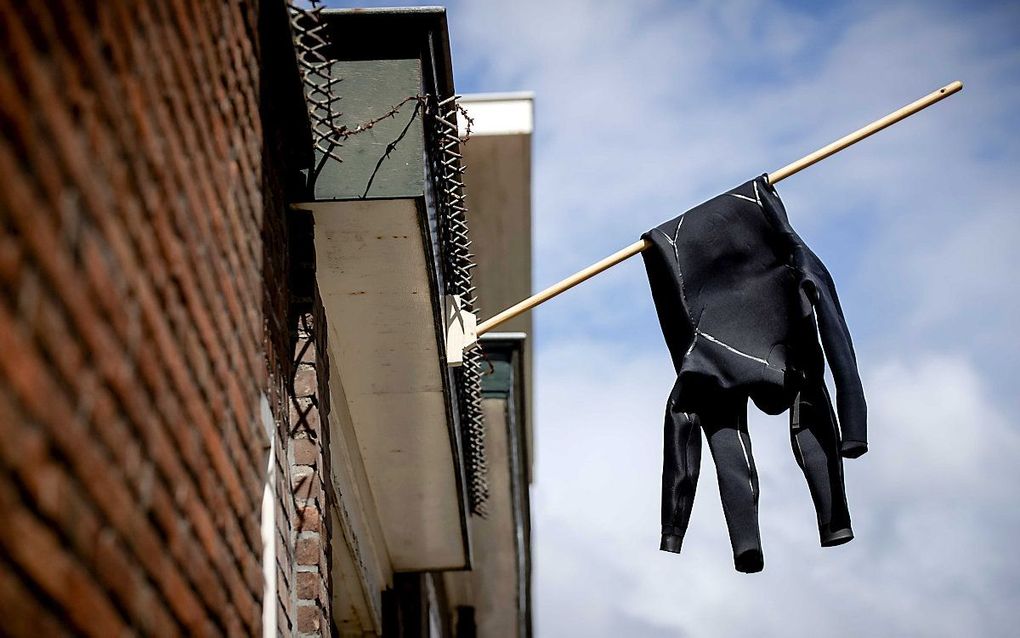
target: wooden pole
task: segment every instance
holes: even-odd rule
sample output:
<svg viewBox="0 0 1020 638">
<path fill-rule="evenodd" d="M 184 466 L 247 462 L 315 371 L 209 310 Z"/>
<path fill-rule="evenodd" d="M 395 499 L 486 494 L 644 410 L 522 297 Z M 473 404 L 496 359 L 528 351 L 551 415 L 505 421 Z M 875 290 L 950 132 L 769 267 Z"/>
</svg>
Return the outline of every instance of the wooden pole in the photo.
<svg viewBox="0 0 1020 638">
<path fill-rule="evenodd" d="M 642 239 L 551 286 L 532 296 L 506 309 L 482 323 L 478 327 L 476 334 L 480 335 L 498 325 L 550 299 L 638 253 L 646 249 L 646 240 Z"/>
<path fill-rule="evenodd" d="M 963 82 L 955 81 L 943 87 L 787 165 L 767 175 L 769 182 L 774 184 L 898 122 L 963 89 Z M 502 311 L 478 325 L 477 334 L 482 335 L 504 322 L 519 315 L 641 252 L 650 246 L 650 242 L 642 239 L 516 304 Z"/>
<path fill-rule="evenodd" d="M 955 81 L 841 138 L 816 151 L 773 172 L 768 175 L 769 183 L 775 184 L 782 180 L 904 119 L 961 90 L 964 85 L 959 81 Z"/>
</svg>

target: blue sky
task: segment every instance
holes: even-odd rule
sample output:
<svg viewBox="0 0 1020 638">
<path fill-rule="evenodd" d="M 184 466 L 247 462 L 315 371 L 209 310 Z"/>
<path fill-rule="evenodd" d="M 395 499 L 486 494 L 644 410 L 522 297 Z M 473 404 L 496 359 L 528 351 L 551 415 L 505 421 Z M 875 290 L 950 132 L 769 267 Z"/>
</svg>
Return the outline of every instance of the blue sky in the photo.
<svg viewBox="0 0 1020 638">
<path fill-rule="evenodd" d="M 751 435 L 761 479 L 761 519 L 766 569 L 751 577 L 734 572 L 710 460 L 706 455 L 690 532 L 680 557 L 657 551 L 661 413 L 674 376 L 659 332 L 640 260 L 632 260 L 536 310 L 536 481 L 533 491 L 536 627 L 538 636 L 957 636 L 1013 636 L 1020 616 L 1020 435 L 1018 382 L 1020 273 L 1020 9 L 1014 4 L 927 2 L 774 3 L 757 1 L 682 3 L 648 0 L 611 3 L 576 0 L 471 0 L 448 5 L 457 87 L 460 92 L 535 91 L 534 181 L 535 285 L 540 288 L 634 241 L 644 230 L 754 175 L 770 171 L 956 78 L 965 81 L 964 92 L 778 185 L 794 225 L 832 270 L 858 350 L 870 407 L 871 452 L 845 466 L 856 537 L 848 546 L 819 549 L 809 496 L 789 448 L 786 417 L 751 416 Z"/>
</svg>

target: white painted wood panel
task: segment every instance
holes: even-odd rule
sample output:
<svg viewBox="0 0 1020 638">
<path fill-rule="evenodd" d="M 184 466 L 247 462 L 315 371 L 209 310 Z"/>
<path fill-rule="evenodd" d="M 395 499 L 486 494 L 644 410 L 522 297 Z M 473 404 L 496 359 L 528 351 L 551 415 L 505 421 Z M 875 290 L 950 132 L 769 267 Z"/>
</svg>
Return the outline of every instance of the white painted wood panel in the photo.
<svg viewBox="0 0 1020 638">
<path fill-rule="evenodd" d="M 455 569 L 466 564 L 466 539 L 461 523 L 464 504 L 460 496 L 442 382 L 443 362 L 438 342 L 419 216 L 414 199 L 314 203 L 301 205 L 314 213 L 317 278 L 329 329 L 329 354 L 342 380 L 343 392 L 393 570 Z"/>
</svg>

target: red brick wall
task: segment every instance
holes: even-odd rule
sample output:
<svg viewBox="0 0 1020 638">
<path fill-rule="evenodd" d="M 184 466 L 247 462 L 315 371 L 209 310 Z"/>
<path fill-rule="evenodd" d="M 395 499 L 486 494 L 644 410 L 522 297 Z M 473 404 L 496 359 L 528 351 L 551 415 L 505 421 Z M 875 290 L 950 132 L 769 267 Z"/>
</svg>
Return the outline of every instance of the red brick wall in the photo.
<svg viewBox="0 0 1020 638">
<path fill-rule="evenodd" d="M 37 2 L 0 1 L 0 634 L 50 636 L 71 632 L 102 636 L 182 633 L 252 635 L 261 631 L 263 581 L 259 522 L 268 440 L 259 409 L 262 396 L 269 400 L 279 434 L 288 431 L 286 388 L 291 362 L 287 336 L 287 264 L 283 198 L 262 122 L 259 7 L 251 1 Z M 287 578 L 289 529 L 282 529 L 279 577 Z M 280 493 L 289 495 L 289 462 L 278 465 Z M 285 634 L 294 620 L 284 611 L 279 622 Z"/>
<path fill-rule="evenodd" d="M 330 573 L 330 524 L 328 500 L 334 497 L 329 476 L 329 452 L 328 429 L 325 423 L 329 410 L 327 351 L 325 347 L 325 318 L 320 304 L 316 304 L 315 311 L 304 314 L 299 323 L 291 417 L 292 429 L 290 452 L 291 473 L 296 514 L 293 535 L 296 562 L 295 575 L 296 628 L 300 635 L 329 636 L 332 627 Z"/>
</svg>

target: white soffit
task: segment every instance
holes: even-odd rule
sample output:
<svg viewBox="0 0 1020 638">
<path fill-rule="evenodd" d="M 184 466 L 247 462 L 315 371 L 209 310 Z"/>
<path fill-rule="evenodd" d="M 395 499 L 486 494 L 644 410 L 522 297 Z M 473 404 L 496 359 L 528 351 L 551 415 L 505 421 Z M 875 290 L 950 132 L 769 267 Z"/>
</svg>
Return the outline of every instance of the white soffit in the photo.
<svg viewBox="0 0 1020 638">
<path fill-rule="evenodd" d="M 516 135 L 531 134 L 533 130 L 533 93 L 493 93 L 465 95 L 458 101 L 473 121 L 471 128 L 471 135 Z M 467 123 L 463 113 L 458 113 L 458 124 L 461 135 L 465 135 Z"/>
<path fill-rule="evenodd" d="M 506 398 L 484 398 L 483 405 L 486 427 L 486 449 L 489 487 L 488 514 L 485 518 L 473 517 L 471 521 L 474 557 L 471 571 L 451 572 L 444 575 L 450 606 L 470 605 L 474 608 L 478 636 L 519 636 L 518 622 L 521 604 L 517 548 L 515 542 L 516 529 L 512 485 L 512 442 L 507 433 L 511 424 L 508 404 Z"/>
<path fill-rule="evenodd" d="M 467 557 L 462 506 L 443 390 L 442 370 L 419 214 L 414 199 L 397 199 L 307 203 L 299 206 L 314 213 L 317 281 L 328 324 L 329 355 L 338 370 L 393 569 L 402 571 L 464 567 Z"/>
</svg>

